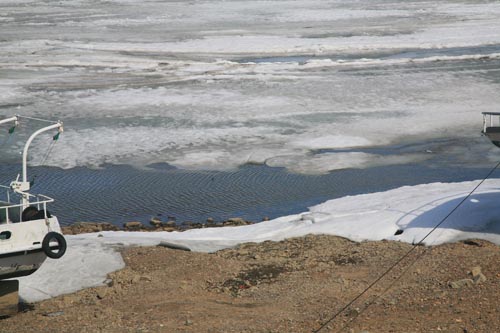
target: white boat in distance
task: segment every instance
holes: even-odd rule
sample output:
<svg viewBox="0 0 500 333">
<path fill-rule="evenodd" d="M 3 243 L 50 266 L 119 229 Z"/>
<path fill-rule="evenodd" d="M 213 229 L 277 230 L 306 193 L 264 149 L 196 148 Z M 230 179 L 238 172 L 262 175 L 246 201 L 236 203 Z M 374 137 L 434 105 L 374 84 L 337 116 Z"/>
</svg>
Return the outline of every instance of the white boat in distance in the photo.
<svg viewBox="0 0 500 333">
<path fill-rule="evenodd" d="M 483 128 L 482 133 L 488 137 L 495 146 L 500 147 L 500 112 L 483 112 Z"/>
<path fill-rule="evenodd" d="M 30 183 L 27 178 L 27 157 L 30 144 L 37 135 L 50 130 L 58 131 L 52 140 L 57 140 L 63 129 L 62 122 L 57 121 L 34 132 L 27 141 L 24 147 L 22 159 L 22 180 L 19 180 L 20 175 L 8 185 L 0 185 L 0 213 L 0 280 L 28 275 L 34 273 L 48 257 L 55 259 L 61 258 L 66 250 L 66 242 L 61 233 L 60 225 L 56 216 L 52 216 L 46 206 L 55 200 L 41 194 L 35 195 L 29 193 Z M 13 122 L 13 126 L 9 130 L 9 135 L 13 133 L 23 117 L 19 116 L 15 116 L 0 120 L 0 125 Z"/>
</svg>

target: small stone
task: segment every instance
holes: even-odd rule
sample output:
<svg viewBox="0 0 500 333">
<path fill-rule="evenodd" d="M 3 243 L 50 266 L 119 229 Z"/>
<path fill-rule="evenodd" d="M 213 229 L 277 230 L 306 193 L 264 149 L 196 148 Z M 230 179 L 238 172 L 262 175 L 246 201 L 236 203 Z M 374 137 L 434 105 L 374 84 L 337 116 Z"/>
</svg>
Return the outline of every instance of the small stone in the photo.
<svg viewBox="0 0 500 333">
<path fill-rule="evenodd" d="M 164 224 L 166 225 L 164 226 L 171 227 L 176 227 L 177 225 L 176 221 L 170 220 Z"/>
<path fill-rule="evenodd" d="M 228 224 L 237 226 L 242 225 L 246 225 L 247 223 L 243 218 L 235 217 L 234 218 L 230 218 L 227 220 Z"/>
<path fill-rule="evenodd" d="M 185 326 L 189 326 L 193 325 L 193 321 L 188 319 L 185 321 Z"/>
<path fill-rule="evenodd" d="M 101 289 L 97 291 L 97 298 L 101 300 L 105 298 L 108 292 L 108 289 L 102 288 Z"/>
<path fill-rule="evenodd" d="M 355 309 L 350 309 L 347 314 L 348 314 L 349 317 L 357 317 L 359 314 L 360 313 L 358 308 L 353 308 Z"/>
<path fill-rule="evenodd" d="M 482 247 L 482 244 L 476 241 L 472 240 L 467 240 L 463 241 L 464 244 L 472 246 Z"/>
<path fill-rule="evenodd" d="M 191 249 L 184 245 L 162 241 L 157 245 L 159 246 L 168 248 L 176 250 L 191 251 Z"/>
<path fill-rule="evenodd" d="M 471 271 L 470 269 L 470 275 L 471 273 L 472 277 L 476 277 L 477 275 L 481 274 L 481 266 L 474 266 L 476 267 L 472 267 Z"/>
<path fill-rule="evenodd" d="M 471 274 L 473 278 L 474 278 L 480 274 L 482 273 L 481 267 L 480 266 L 476 266 L 471 269 Z"/>
<path fill-rule="evenodd" d="M 229 218 L 228 220 L 229 222 L 238 223 L 244 222 L 244 219 L 243 219 L 239 217 L 232 217 L 234 218 Z"/>
<path fill-rule="evenodd" d="M 151 282 L 152 280 L 152 278 L 151 277 L 147 275 L 144 275 L 140 277 L 139 280 L 140 281 L 144 281 Z"/>
<path fill-rule="evenodd" d="M 43 316 L 50 317 L 55 317 L 60 316 L 64 314 L 64 311 L 57 311 L 55 312 L 47 313 L 43 314 Z"/>
<path fill-rule="evenodd" d="M 158 228 L 162 226 L 162 221 L 158 218 L 155 217 L 150 220 L 150 223 L 153 227 Z"/>
<path fill-rule="evenodd" d="M 450 282 L 447 284 L 453 289 L 459 289 L 463 287 L 468 287 L 473 286 L 474 282 L 472 279 L 461 279 L 461 280 Z"/>
<path fill-rule="evenodd" d="M 213 224 L 214 223 L 214 219 L 210 217 L 208 218 L 207 218 L 206 222 L 209 224 Z"/>
<path fill-rule="evenodd" d="M 124 228 L 127 230 L 140 230 L 143 226 L 144 225 L 140 222 L 128 222 L 124 223 Z"/>
<path fill-rule="evenodd" d="M 474 280 L 473 278 L 474 284 L 480 284 L 486 281 L 487 280 L 486 276 L 482 273 L 477 274 L 479 275 L 474 276 Z"/>
<path fill-rule="evenodd" d="M 245 256 L 249 254 L 250 253 L 249 250 L 245 249 L 240 249 L 238 252 L 239 255 L 241 256 Z"/>
</svg>

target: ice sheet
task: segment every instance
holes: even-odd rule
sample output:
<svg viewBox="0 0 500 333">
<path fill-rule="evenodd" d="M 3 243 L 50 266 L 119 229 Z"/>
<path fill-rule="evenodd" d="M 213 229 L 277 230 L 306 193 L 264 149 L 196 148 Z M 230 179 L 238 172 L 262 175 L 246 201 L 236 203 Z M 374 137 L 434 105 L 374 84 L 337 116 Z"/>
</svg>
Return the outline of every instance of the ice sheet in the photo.
<svg viewBox="0 0 500 333">
<path fill-rule="evenodd" d="M 310 156 L 315 149 L 376 146 L 441 137 L 468 139 L 478 138 L 481 125 L 480 112 L 495 110 L 500 103 L 498 69 L 500 58 L 500 4 L 493 2 L 458 2 L 434 3 L 415 1 L 246 1 L 160 2 L 112 1 L 93 4 L 76 0 L 62 3 L 18 2 L 3 1 L 1 5 L 2 37 L 0 44 L 0 115 L 5 116 L 16 113 L 32 116 L 64 119 L 67 131 L 45 164 L 67 168 L 115 163 L 142 165 L 154 162 L 167 162 L 179 167 L 194 169 L 228 169 L 251 161 L 289 167 L 288 160 L 300 161 L 301 167 L 292 168 L 295 172 L 318 173 L 346 167 L 366 167 L 377 165 L 383 157 L 376 154 L 367 155 L 345 154 L 341 163 L 331 163 L 330 155 Z M 46 150 L 47 141 L 37 140 L 34 144 L 32 165 L 37 165 Z M 393 159 L 394 163 L 421 160 L 419 154 Z M 2 154 L 10 161 L 18 158 L 18 147 Z M 27 139 L 22 127 L 19 131 L 18 142 Z M 458 156 L 468 163 L 472 161 L 466 154 Z"/>
<path fill-rule="evenodd" d="M 425 244 L 434 245 L 471 238 L 481 238 L 500 245 L 500 209 L 498 205 L 498 199 L 500 195 L 500 180 L 494 179 L 486 182 L 435 231 L 430 236 L 426 236 L 450 211 L 456 207 L 479 182 L 447 183 L 438 183 L 404 187 L 384 192 L 346 197 L 329 201 L 311 208 L 306 212 L 248 226 L 189 230 L 185 232 L 105 232 L 72 236 L 67 236 L 69 246 L 67 254 L 60 260 L 47 260 L 39 271 L 30 276 L 21 278 L 20 296 L 27 301 L 36 301 L 88 287 L 100 285 L 105 281 L 107 274 L 123 267 L 123 262 L 116 249 L 125 246 L 153 246 L 165 241 L 186 246 L 194 251 L 205 252 L 212 252 L 246 242 L 279 241 L 287 238 L 302 236 L 309 234 L 326 234 L 342 236 L 356 241 L 385 239 L 418 244 L 425 236 Z M 400 228 L 404 233 L 398 237 L 393 234 Z"/>
<path fill-rule="evenodd" d="M 334 70 L 323 77 L 308 71 L 297 73 L 294 79 L 284 83 L 281 74 L 272 75 L 262 83 L 256 82 L 251 72 L 232 74 L 226 79 L 218 79 L 213 83 L 199 82 L 186 88 L 144 88 L 106 89 L 79 91 L 59 91 L 51 94 L 36 92 L 40 98 L 49 100 L 48 105 L 56 117 L 65 120 L 66 130 L 46 164 L 68 168 L 81 165 L 98 166 L 103 163 L 125 163 L 143 165 L 154 162 L 167 162 L 183 168 L 204 168 L 221 169 L 238 166 L 249 161 L 250 156 L 265 155 L 266 159 L 276 157 L 271 165 L 288 167 L 288 163 L 277 163 L 283 155 L 293 155 L 296 160 L 309 159 L 311 151 L 321 148 L 336 148 L 377 146 L 404 141 L 428 139 L 439 137 L 479 137 L 481 125 L 480 111 L 493 110 L 500 102 L 496 88 L 487 79 L 469 76 L 469 70 L 463 74 L 437 72 L 373 71 L 383 75 L 367 76 L 360 82 L 357 73 L 339 73 Z M 49 141 L 39 140 L 34 143 L 32 165 L 37 165 L 47 148 Z M 359 158 L 354 155 L 344 155 L 343 167 L 360 167 Z M 315 162 L 324 164 L 311 167 L 330 170 L 327 156 L 316 156 Z M 377 165 L 382 156 L 371 155 L 363 167 Z M 317 171 L 299 168 L 311 174 Z M 59 110 L 51 105 L 60 105 Z M 286 96 L 281 94 L 286 88 Z"/>
</svg>

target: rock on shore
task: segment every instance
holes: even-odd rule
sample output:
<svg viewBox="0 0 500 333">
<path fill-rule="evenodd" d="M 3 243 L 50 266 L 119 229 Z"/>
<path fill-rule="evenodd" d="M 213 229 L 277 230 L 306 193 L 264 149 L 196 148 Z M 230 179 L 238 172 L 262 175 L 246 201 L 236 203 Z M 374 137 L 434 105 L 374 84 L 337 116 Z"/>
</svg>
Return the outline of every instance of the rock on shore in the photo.
<svg viewBox="0 0 500 333">
<path fill-rule="evenodd" d="M 120 230 L 120 228 L 110 223 L 82 222 L 78 222 L 69 226 L 65 226 L 61 227 L 63 233 L 68 235 L 72 235 L 85 233 L 89 233 L 105 231 L 116 231 Z"/>
<path fill-rule="evenodd" d="M 158 231 L 183 231 L 192 229 L 211 228 L 217 227 L 236 226 L 250 225 L 254 223 L 238 217 L 234 217 L 222 222 L 217 223 L 211 218 L 207 219 L 207 223 L 196 223 L 188 221 L 179 224 L 175 221 L 171 220 L 164 222 L 157 218 L 151 218 L 149 227 L 141 222 L 135 221 L 123 223 L 123 230 L 117 226 L 110 223 L 102 222 L 78 222 L 68 226 L 63 226 L 61 229 L 64 234 L 72 235 L 105 231 L 143 231 L 147 232 Z"/>
</svg>

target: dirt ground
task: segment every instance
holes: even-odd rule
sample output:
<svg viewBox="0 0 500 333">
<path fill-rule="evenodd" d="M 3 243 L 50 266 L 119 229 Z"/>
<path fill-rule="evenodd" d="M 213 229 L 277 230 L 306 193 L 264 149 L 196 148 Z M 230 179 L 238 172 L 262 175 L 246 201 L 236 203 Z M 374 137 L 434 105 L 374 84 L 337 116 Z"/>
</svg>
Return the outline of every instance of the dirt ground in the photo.
<svg viewBox="0 0 500 333">
<path fill-rule="evenodd" d="M 308 236 L 279 242 L 250 243 L 212 254 L 188 252 L 161 247 L 130 248 L 123 251 L 127 267 L 109 275 L 108 286 L 89 289 L 38 303 L 23 305 L 23 313 L 0 321 L 0 332 L 314 332 L 321 328 L 320 332 L 500 332 L 500 247 L 479 239 L 434 247 L 418 246 L 390 273 L 365 294 L 329 322 L 331 318 L 413 247 L 409 244 L 382 241 L 357 243 L 335 236 Z"/>
</svg>

